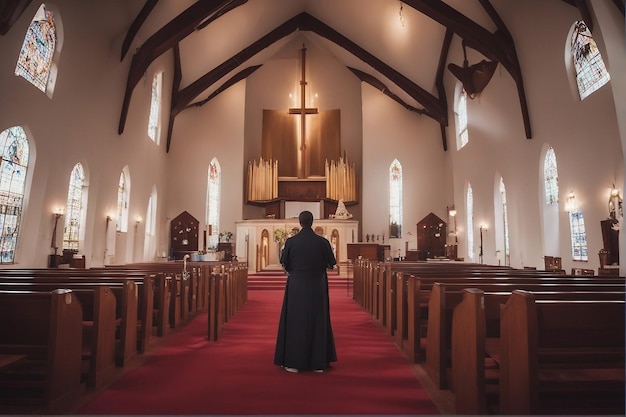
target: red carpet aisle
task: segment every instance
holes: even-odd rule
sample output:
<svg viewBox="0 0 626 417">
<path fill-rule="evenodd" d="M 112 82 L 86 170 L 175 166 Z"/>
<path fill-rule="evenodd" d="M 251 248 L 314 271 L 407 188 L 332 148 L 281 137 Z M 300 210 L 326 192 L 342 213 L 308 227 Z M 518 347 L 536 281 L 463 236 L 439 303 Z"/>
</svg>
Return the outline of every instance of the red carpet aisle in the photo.
<svg viewBox="0 0 626 417">
<path fill-rule="evenodd" d="M 206 340 L 207 314 L 200 315 L 178 332 L 169 336 L 160 348 L 151 354 L 144 365 L 116 382 L 80 410 L 78 414 L 240 414 L 274 415 L 281 414 L 440 414 L 425 390 L 421 388 L 410 366 L 390 340 L 347 295 L 345 291 L 331 290 L 331 309 L 338 359 L 331 370 L 323 374 L 311 373 L 291 374 L 274 365 L 273 358 L 277 324 L 283 292 L 275 290 L 262 291 L 250 291 L 248 303 L 226 325 L 218 342 L 211 343 Z"/>
</svg>

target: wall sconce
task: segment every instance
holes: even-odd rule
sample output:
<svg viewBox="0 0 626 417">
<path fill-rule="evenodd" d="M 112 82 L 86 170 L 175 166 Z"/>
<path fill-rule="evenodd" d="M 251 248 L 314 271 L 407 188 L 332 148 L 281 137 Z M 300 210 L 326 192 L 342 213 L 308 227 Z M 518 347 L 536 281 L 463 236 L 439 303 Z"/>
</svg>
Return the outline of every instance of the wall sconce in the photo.
<svg viewBox="0 0 626 417">
<path fill-rule="evenodd" d="M 575 211 L 579 208 L 579 204 L 575 196 L 573 190 L 569 195 L 565 204 L 565 209 L 567 212 L 571 212 Z"/>
<path fill-rule="evenodd" d="M 480 247 L 479 256 L 480 264 L 484 263 L 483 262 L 483 257 L 484 253 L 483 248 L 483 232 L 485 232 L 486 233 L 488 229 L 485 225 L 480 225 L 480 229 L 479 227 L 480 233 Z"/>
<path fill-rule="evenodd" d="M 138 227 L 141 222 L 142 222 L 142 218 L 139 216 L 137 216 L 135 220 L 135 232 L 137 232 Z"/>
<path fill-rule="evenodd" d="M 51 241 L 51 246 L 54 250 L 54 255 L 57 255 L 58 249 L 58 247 L 56 243 L 57 239 L 57 232 L 58 222 L 59 218 L 63 216 L 64 212 L 64 208 L 58 208 L 53 212 L 54 216 L 54 224 Z"/>
</svg>

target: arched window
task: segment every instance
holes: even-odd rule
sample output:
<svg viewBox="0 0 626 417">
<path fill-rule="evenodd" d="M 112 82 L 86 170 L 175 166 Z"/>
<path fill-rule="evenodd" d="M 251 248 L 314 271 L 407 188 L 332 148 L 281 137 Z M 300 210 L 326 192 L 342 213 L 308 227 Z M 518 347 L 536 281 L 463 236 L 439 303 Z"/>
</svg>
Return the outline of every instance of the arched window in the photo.
<svg viewBox="0 0 626 417">
<path fill-rule="evenodd" d="M 63 249 L 78 251 L 79 249 L 81 226 L 83 218 L 84 204 L 84 188 L 85 178 L 82 164 L 78 163 L 73 167 L 70 177 L 68 195 L 65 213 L 65 227 L 63 237 Z"/>
<path fill-rule="evenodd" d="M 217 159 L 213 158 L 209 165 L 208 176 L 207 207 L 206 224 L 211 226 L 211 234 L 208 239 L 207 245 L 211 248 L 217 248 L 219 240 L 219 227 L 220 213 L 221 191 L 221 168 Z"/>
<path fill-rule="evenodd" d="M 389 207 L 390 229 L 389 238 L 402 238 L 402 195 L 403 191 L 402 176 L 402 167 L 398 160 L 394 159 L 389 168 Z"/>
<path fill-rule="evenodd" d="M 51 80 L 51 71 L 53 62 L 53 58 L 57 43 L 57 32 L 52 12 L 46 8 L 44 4 L 41 5 L 33 18 L 27 32 L 20 52 L 15 70 L 15 74 L 24 78 L 45 93 L 47 89 L 48 84 Z"/>
<path fill-rule="evenodd" d="M 599 50 L 595 41 L 586 24 L 582 21 L 579 21 L 574 24 L 571 41 L 571 48 L 576 75 L 576 79 L 581 100 L 585 99 L 589 95 L 610 81 L 610 76 L 606 68 Z"/>
<path fill-rule="evenodd" d="M 144 261 L 153 261 L 156 257 L 156 232 L 157 198 L 157 192 L 154 186 L 152 192 L 148 199 L 146 214 L 145 226 L 144 249 Z"/>
<path fill-rule="evenodd" d="M 543 173 L 544 171 L 545 199 L 545 204 L 558 204 L 558 195 L 559 191 L 558 184 L 558 172 L 555 152 L 552 147 L 549 147 L 545 155 Z"/>
<path fill-rule="evenodd" d="M 119 232 L 127 232 L 128 228 L 129 197 L 130 195 L 130 183 L 128 179 L 128 167 L 125 167 L 120 175 L 118 186 L 117 213 L 117 217 L 116 230 Z"/>
<path fill-rule="evenodd" d="M 456 119 L 457 141 L 457 149 L 461 149 L 463 147 L 467 144 L 469 140 L 467 126 L 468 128 L 467 109 L 467 95 L 464 89 L 460 86 L 457 101 L 455 115 Z"/>
<path fill-rule="evenodd" d="M 468 249 L 467 247 L 468 254 L 468 258 L 473 261 L 474 259 L 474 216 L 473 197 L 473 193 L 472 189 L 471 184 L 468 184 L 466 196 L 466 203 L 467 211 L 466 209 L 467 217 L 467 241 Z"/>
<path fill-rule="evenodd" d="M 500 183 L 499 187 L 500 201 L 502 213 L 502 220 L 504 241 L 505 261 L 505 265 L 510 265 L 510 261 L 509 226 L 508 217 L 507 202 L 505 185 L 501 176 L 500 178 Z"/>
<path fill-rule="evenodd" d="M 0 235 L 0 263 L 15 263 L 15 253 L 19 235 L 25 188 L 25 183 L 29 160 L 29 146 L 26 134 L 22 127 L 16 126 L 0 132 L 0 149 L 2 153 L 2 159 L 0 165 L 0 224 L 2 228 Z"/>
<path fill-rule="evenodd" d="M 572 256 L 573 260 L 578 261 L 588 261 L 588 251 L 583 213 L 572 192 L 568 198 L 568 202 L 566 208 L 569 214 L 571 238 Z"/>
<path fill-rule="evenodd" d="M 155 143 L 159 144 L 159 142 L 161 121 L 162 85 L 163 72 L 159 72 L 153 76 L 152 87 L 151 102 L 148 126 L 148 135 Z"/>
</svg>

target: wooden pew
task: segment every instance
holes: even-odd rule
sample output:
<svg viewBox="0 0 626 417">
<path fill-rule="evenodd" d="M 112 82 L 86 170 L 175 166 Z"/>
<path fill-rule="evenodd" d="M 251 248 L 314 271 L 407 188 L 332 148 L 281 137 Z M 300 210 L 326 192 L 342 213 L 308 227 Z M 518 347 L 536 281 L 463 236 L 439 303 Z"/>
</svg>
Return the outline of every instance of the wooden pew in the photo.
<svg viewBox="0 0 626 417">
<path fill-rule="evenodd" d="M 551 413 L 624 414 L 624 368 L 625 309 L 623 301 L 585 301 L 537 300 L 533 293 L 526 291 L 515 291 L 502 309 L 501 329 L 500 396 L 500 411 L 507 414 L 546 414 Z"/>
<path fill-rule="evenodd" d="M 27 358 L 10 368 L 0 373 L 0 410 L 14 410 L 20 407 L 41 407 L 49 414 L 61 409 L 63 404 L 84 393 L 85 388 L 81 381 L 82 308 L 72 291 L 59 289 L 51 292 L 0 291 L 0 353 L 11 354 L 26 354 Z"/>
<path fill-rule="evenodd" d="M 438 388 L 442 389 L 451 388 L 449 375 L 451 367 L 450 362 L 452 323 L 453 310 L 463 298 L 463 290 L 468 287 L 477 288 L 485 292 L 504 292 L 509 293 L 518 289 L 540 292 L 556 292 L 560 293 L 575 292 L 614 292 L 618 294 L 624 294 L 625 284 L 604 284 L 576 283 L 572 284 L 565 282 L 558 284 L 546 283 L 536 279 L 516 282 L 502 283 L 495 283 L 489 280 L 483 283 L 473 282 L 471 286 L 464 282 L 446 283 L 435 283 L 432 288 L 428 306 L 428 327 L 426 341 L 426 372 Z"/>
<path fill-rule="evenodd" d="M 452 359 L 451 385 L 454 389 L 456 404 L 456 413 L 461 414 L 498 414 L 499 390 L 500 334 L 500 310 L 510 297 L 512 292 L 487 293 L 475 288 L 462 289 L 462 301 L 455 306 L 453 311 L 451 339 Z M 624 301 L 624 291 L 583 291 L 548 292 L 533 292 L 536 298 L 548 300 L 582 300 L 595 301 L 615 300 Z"/>
</svg>

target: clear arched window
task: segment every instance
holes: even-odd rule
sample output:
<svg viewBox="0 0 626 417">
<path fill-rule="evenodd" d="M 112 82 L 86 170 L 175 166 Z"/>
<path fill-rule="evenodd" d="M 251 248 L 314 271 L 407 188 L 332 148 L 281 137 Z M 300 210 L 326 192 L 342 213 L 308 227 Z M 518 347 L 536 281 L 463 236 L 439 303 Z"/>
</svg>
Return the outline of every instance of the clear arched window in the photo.
<svg viewBox="0 0 626 417">
<path fill-rule="evenodd" d="M 455 114 L 456 119 L 457 141 L 457 149 L 461 149 L 463 147 L 468 143 L 469 139 L 468 135 L 467 100 L 467 94 L 463 88 L 459 88 L 459 93 L 457 98 L 457 102 Z"/>
<path fill-rule="evenodd" d="M 158 144 L 160 135 L 162 95 L 162 83 L 163 73 L 161 72 L 154 75 L 152 83 L 151 103 L 150 110 L 148 128 L 148 135 L 154 142 Z"/>
<path fill-rule="evenodd" d="M 558 174 L 556 156 L 553 148 L 550 146 L 545 155 L 544 162 L 544 168 L 543 170 L 544 174 L 545 204 L 558 204 L 559 200 L 558 195 L 559 191 L 558 184 Z"/>
<path fill-rule="evenodd" d="M 52 64 L 57 41 L 57 34 L 52 12 L 47 9 L 43 3 L 34 16 L 28 29 L 20 52 L 15 70 L 15 74 L 24 78 L 45 93 L 50 79 Z"/>
<path fill-rule="evenodd" d="M 572 256 L 573 260 L 578 261 L 588 261 L 588 251 L 583 213 L 573 194 L 570 194 L 567 205 L 567 209 L 569 214 L 571 238 Z"/>
<path fill-rule="evenodd" d="M 0 149 L 2 153 L 2 158 L 0 166 L 0 224 L 2 228 L 0 235 L 0 264 L 13 263 L 19 235 L 25 188 L 25 183 L 29 160 L 29 146 L 26 133 L 22 127 L 16 126 L 0 132 Z"/>
<path fill-rule="evenodd" d="M 211 234 L 208 238 L 207 246 L 211 248 L 217 248 L 219 241 L 219 228 L 220 212 L 221 190 L 221 168 L 217 159 L 213 158 L 209 164 L 208 177 L 207 204 L 207 214 L 206 221 L 207 225 L 211 225 Z"/>
<path fill-rule="evenodd" d="M 509 265 L 510 261 L 509 227 L 508 217 L 507 202 L 505 185 L 501 176 L 500 178 L 499 191 L 500 197 L 500 201 L 502 212 L 502 218 L 504 241 L 505 256 L 506 264 Z"/>
<path fill-rule="evenodd" d="M 610 77 L 596 43 L 586 24 L 582 20 L 575 23 L 571 41 L 571 48 L 579 93 L 582 100 L 610 81 Z"/>
<path fill-rule="evenodd" d="M 149 196 L 146 211 L 145 229 L 144 246 L 144 261 L 151 261 L 155 259 L 156 255 L 156 243 L 157 197 L 157 192 L 154 186 L 151 195 Z"/>
<path fill-rule="evenodd" d="M 117 217 L 116 230 L 119 232 L 127 232 L 128 228 L 129 197 L 130 195 L 130 183 L 128 179 L 128 169 L 126 166 L 122 172 L 121 172 L 118 184 L 117 211 Z"/>
<path fill-rule="evenodd" d="M 473 194 L 471 184 L 468 184 L 466 196 L 467 230 L 468 258 L 473 261 L 475 256 L 474 251 L 474 217 Z"/>
<path fill-rule="evenodd" d="M 394 159 L 389 168 L 389 209 L 390 227 L 389 238 L 402 238 L 402 195 L 403 191 L 402 172 L 402 167 L 398 160 Z"/>
<path fill-rule="evenodd" d="M 81 222 L 82 224 L 84 205 L 84 191 L 85 178 L 82 164 L 78 163 L 73 167 L 70 177 L 68 195 L 65 213 L 65 227 L 63 237 L 63 249 L 78 251 L 79 249 Z"/>
</svg>

